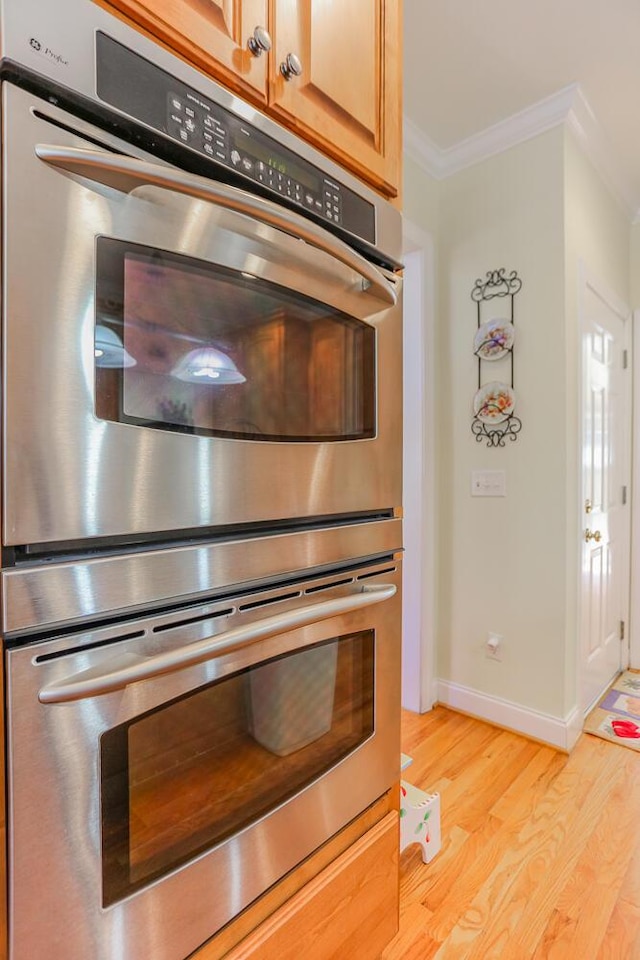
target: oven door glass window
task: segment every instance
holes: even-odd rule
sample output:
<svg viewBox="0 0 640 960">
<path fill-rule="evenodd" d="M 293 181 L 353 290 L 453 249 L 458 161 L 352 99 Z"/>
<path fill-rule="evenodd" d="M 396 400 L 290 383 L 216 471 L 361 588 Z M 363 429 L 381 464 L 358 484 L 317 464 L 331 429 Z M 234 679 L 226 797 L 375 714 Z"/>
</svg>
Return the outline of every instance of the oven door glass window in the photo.
<svg viewBox="0 0 640 960">
<path fill-rule="evenodd" d="M 372 735 L 374 720 L 374 631 L 364 631 L 344 636 L 250 667 L 108 731 L 101 739 L 101 778 L 103 905 L 108 906 L 251 825 L 331 769 Z"/>
<path fill-rule="evenodd" d="M 326 305 L 262 279 L 197 260 L 107 238 L 97 238 L 95 359 L 97 416 L 102 419 L 200 435 L 271 441 L 334 441 L 369 438 L 375 435 L 375 331 L 371 326 Z"/>
</svg>

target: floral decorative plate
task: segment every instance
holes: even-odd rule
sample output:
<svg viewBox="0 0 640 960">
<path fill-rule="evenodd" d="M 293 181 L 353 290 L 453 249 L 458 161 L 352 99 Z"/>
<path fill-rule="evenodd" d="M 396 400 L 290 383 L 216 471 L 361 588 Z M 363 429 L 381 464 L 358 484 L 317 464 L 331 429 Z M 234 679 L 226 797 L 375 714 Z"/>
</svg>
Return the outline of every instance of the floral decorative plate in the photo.
<svg viewBox="0 0 640 960">
<path fill-rule="evenodd" d="M 512 388 L 504 383 L 496 381 L 485 384 L 477 391 L 474 398 L 473 407 L 474 413 L 478 419 L 485 423 L 490 424 L 500 423 L 513 414 L 515 407 L 515 394 Z"/>
<path fill-rule="evenodd" d="M 515 331 L 512 323 L 504 319 L 493 319 L 484 323 L 478 328 L 474 340 L 474 352 L 480 359 L 490 361 L 499 359 L 512 349 Z"/>
</svg>

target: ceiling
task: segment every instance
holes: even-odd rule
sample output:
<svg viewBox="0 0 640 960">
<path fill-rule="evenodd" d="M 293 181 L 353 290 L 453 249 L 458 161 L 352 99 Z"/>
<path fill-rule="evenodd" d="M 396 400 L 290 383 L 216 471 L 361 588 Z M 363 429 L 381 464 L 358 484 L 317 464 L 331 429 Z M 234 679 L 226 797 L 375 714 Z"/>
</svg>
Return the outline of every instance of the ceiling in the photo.
<svg viewBox="0 0 640 960">
<path fill-rule="evenodd" d="M 495 144 L 524 139 L 531 120 L 531 135 L 564 118 L 572 119 L 606 179 L 633 215 L 640 209 L 640 2 L 633 0 L 404 0 L 404 109 L 406 126 L 438 176 L 466 164 L 461 158 L 480 158 L 482 143 L 487 153 L 496 152 Z"/>
</svg>

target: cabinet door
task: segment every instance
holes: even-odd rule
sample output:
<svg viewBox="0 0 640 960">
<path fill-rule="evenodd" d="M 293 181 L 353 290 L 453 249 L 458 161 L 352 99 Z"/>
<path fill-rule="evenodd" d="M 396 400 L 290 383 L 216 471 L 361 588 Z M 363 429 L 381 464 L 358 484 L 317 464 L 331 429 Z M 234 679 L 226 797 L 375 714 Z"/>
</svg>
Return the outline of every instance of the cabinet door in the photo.
<svg viewBox="0 0 640 960">
<path fill-rule="evenodd" d="M 376 960 L 398 931 L 399 893 L 399 862 L 398 813 L 392 812 L 313 880 L 302 889 L 229 954 L 224 960 L 283 960 L 326 960 L 330 958 L 353 958 L 359 960 Z"/>
<path fill-rule="evenodd" d="M 254 56 L 246 46 L 257 25 L 266 28 L 268 0 L 108 0 L 112 5 L 203 71 L 234 90 L 248 95 L 255 100 L 266 101 L 267 55 Z"/>
<path fill-rule="evenodd" d="M 401 106 L 400 61 L 400 0 L 275 0 L 274 51 L 271 64 L 270 97 L 272 112 L 280 116 L 295 130 L 390 196 L 397 196 L 399 179 Z M 280 68 L 290 54 L 298 56 L 303 73 L 286 80 Z"/>
</svg>

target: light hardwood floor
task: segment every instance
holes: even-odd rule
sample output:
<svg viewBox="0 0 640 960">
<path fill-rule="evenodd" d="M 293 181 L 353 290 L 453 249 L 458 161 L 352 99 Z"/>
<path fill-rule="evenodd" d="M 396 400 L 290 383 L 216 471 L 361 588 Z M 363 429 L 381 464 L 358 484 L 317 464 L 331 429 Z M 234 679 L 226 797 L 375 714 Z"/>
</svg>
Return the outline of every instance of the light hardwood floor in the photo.
<svg viewBox="0 0 640 960">
<path fill-rule="evenodd" d="M 418 846 L 408 847 L 401 856 L 401 913 L 399 934 L 381 955 L 384 960 L 640 960 L 640 753 L 584 734 L 570 756 L 438 706 L 424 716 L 404 713 L 402 749 L 415 760 L 403 775 L 412 784 L 441 794 L 442 850 L 428 866 L 422 863 Z"/>
</svg>

